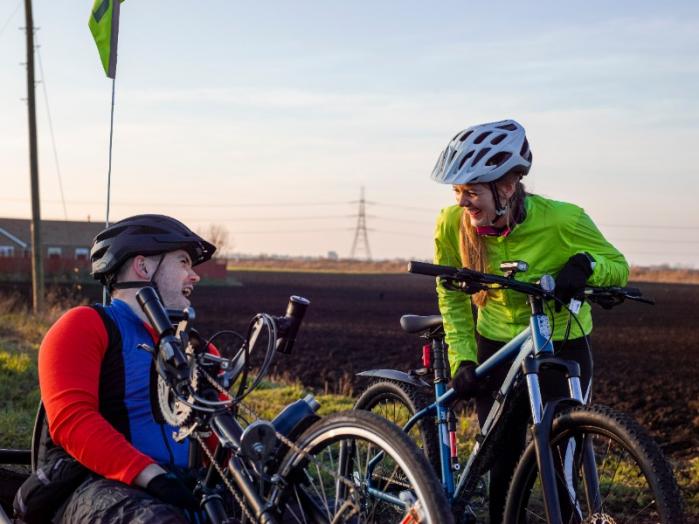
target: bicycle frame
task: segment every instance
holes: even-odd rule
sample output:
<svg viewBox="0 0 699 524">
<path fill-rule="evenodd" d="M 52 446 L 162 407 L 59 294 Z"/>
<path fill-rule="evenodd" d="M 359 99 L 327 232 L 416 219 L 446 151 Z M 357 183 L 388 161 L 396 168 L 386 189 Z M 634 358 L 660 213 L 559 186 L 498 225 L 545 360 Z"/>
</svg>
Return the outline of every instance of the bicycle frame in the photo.
<svg viewBox="0 0 699 524">
<path fill-rule="evenodd" d="M 448 498 L 453 501 L 460 493 L 473 473 L 472 467 L 485 441 L 499 422 L 502 408 L 511 392 L 516 378 L 521 371 L 525 375 L 532 419 L 531 429 L 536 449 L 547 517 L 550 523 L 562 521 L 557 491 L 553 456 L 548 441 L 551 426 L 557 402 L 544 403 L 541 393 L 538 374 L 541 367 L 552 367 L 565 371 L 570 394 L 569 402 L 583 404 L 584 400 L 580 384 L 580 372 L 578 363 L 553 357 L 553 349 L 549 320 L 544 311 L 542 297 L 528 296 L 532 311 L 530 325 L 475 369 L 476 378 L 482 379 L 509 360 L 513 361 L 491 409 L 481 430 L 481 437 L 476 441 L 457 486 L 454 481 L 454 470 L 460 467 L 451 463 L 451 450 L 448 426 L 448 406 L 455 395 L 455 390 L 447 388 L 448 375 L 446 371 L 446 345 L 442 337 L 431 340 L 435 367 L 434 393 L 437 400 L 415 414 L 403 428 L 407 433 L 421 418 L 433 414 L 437 421 L 440 446 L 441 479 Z M 588 496 L 594 506 L 599 505 L 599 489 L 593 455 L 585 451 L 590 449 L 590 443 L 586 443 L 583 452 L 585 484 Z"/>
</svg>

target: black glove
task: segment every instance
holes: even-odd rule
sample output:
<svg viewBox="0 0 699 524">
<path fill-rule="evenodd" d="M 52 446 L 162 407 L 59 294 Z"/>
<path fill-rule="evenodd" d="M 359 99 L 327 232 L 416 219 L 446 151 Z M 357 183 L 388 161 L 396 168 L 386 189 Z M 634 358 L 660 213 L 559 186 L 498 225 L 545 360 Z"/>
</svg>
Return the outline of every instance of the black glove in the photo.
<svg viewBox="0 0 699 524">
<path fill-rule="evenodd" d="M 186 509 L 198 509 L 198 503 L 191 490 L 173 473 L 164 473 L 154 477 L 146 486 L 146 491 L 150 494 L 164 502 L 171 505 Z"/>
<path fill-rule="evenodd" d="M 592 257 L 583 253 L 579 253 L 570 257 L 557 276 L 555 282 L 555 295 L 561 302 L 557 302 L 555 307 L 557 311 L 561 311 L 562 303 L 567 305 L 571 299 L 581 294 L 585 287 L 587 280 L 593 272 L 592 263 Z"/>
<path fill-rule="evenodd" d="M 452 386 L 455 390 L 458 397 L 461 398 L 469 398 L 474 396 L 478 391 L 478 382 L 475 373 L 476 363 L 472 361 L 463 361 L 460 364 L 452 380 Z"/>
</svg>

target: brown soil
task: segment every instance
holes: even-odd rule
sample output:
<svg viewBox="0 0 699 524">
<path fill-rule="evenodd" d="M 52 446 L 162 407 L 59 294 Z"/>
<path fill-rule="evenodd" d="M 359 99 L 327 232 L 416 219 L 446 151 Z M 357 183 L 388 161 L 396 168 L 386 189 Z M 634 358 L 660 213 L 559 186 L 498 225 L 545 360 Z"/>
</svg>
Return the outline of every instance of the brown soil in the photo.
<svg viewBox="0 0 699 524">
<path fill-rule="evenodd" d="M 392 274 L 376 275 L 352 275 L 258 272 L 240 272 L 235 276 L 244 286 L 231 288 L 199 288 L 194 298 L 200 326 L 207 333 L 225 326 L 244 332 L 249 318 L 258 310 L 281 315 L 291 294 L 309 297 L 311 304 L 292 356 L 279 355 L 274 371 L 300 379 L 306 385 L 338 391 L 360 384 L 354 375 L 361 370 L 383 367 L 407 370 L 418 364 L 421 353 L 419 340 L 400 331 L 399 319 L 402 314 L 435 314 L 437 309 L 433 280 L 428 277 Z M 695 455 L 699 448 L 699 383 L 697 369 L 699 358 L 699 323 L 694 316 L 699 310 L 699 288 L 689 285 L 638 283 L 645 295 L 655 298 L 656 306 L 628 303 L 608 312 L 595 306 L 595 327 L 593 343 L 595 366 L 594 400 L 631 413 L 661 442 L 666 453 L 680 456 Z"/>
<path fill-rule="evenodd" d="M 432 278 L 405 274 L 344 274 L 240 271 L 234 275 L 243 285 L 238 287 L 198 287 L 192 299 L 197 310 L 197 325 L 204 334 L 211 335 L 216 329 L 232 329 L 245 333 L 250 318 L 257 312 L 283 314 L 290 294 L 303 295 L 312 301 L 292 355 L 279 355 L 272 371 L 295 378 L 312 387 L 342 392 L 361 385 L 354 375 L 363 370 L 383 367 L 407 370 L 419 364 L 421 343 L 415 336 L 402 333 L 399 324 L 400 316 L 407 313 L 433 314 L 438 312 Z M 655 298 L 656 306 L 628 303 L 608 312 L 595 306 L 595 329 L 593 335 L 593 351 L 595 364 L 594 401 L 631 413 L 654 434 L 666 452 L 677 457 L 697 456 L 699 452 L 699 376 L 696 369 L 699 358 L 699 287 L 693 285 L 644 283 L 637 283 L 645 295 Z M 101 298 L 97 287 L 85 288 L 92 301 Z M 13 289 L 28 293 L 27 285 L 19 285 Z"/>
</svg>

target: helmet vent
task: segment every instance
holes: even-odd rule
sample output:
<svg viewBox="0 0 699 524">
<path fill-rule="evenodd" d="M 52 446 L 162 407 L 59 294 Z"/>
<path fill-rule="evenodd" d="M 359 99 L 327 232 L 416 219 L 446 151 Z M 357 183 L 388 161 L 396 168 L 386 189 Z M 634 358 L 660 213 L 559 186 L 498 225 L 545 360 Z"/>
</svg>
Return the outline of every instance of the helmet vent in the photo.
<svg viewBox="0 0 699 524">
<path fill-rule="evenodd" d="M 119 235 L 125 231 L 129 226 L 123 226 L 121 227 L 114 227 L 106 230 L 98 234 L 94 241 L 102 241 Z"/>
<path fill-rule="evenodd" d="M 474 141 L 475 144 L 479 144 L 481 143 L 491 134 L 490 131 L 488 131 L 479 135 Z"/>
<path fill-rule="evenodd" d="M 454 148 L 449 156 L 448 163 L 451 163 L 455 156 L 457 152 L 456 148 L 455 150 Z"/>
<path fill-rule="evenodd" d="M 161 228 L 146 225 L 142 225 L 132 229 L 132 234 L 136 235 L 151 234 L 165 234 L 169 233 Z"/>
<path fill-rule="evenodd" d="M 108 245 L 91 254 L 91 259 L 92 261 L 99 260 L 105 254 L 108 249 Z"/>
<path fill-rule="evenodd" d="M 501 151 L 492 156 L 486 163 L 487 166 L 494 166 L 498 167 L 503 164 L 512 157 L 512 153 Z"/>
<path fill-rule="evenodd" d="M 479 151 L 474 158 L 472 162 L 472 165 L 476 165 L 490 150 L 490 148 L 484 148 Z"/>
<path fill-rule="evenodd" d="M 501 134 L 492 139 L 490 143 L 494 145 L 496 145 L 503 141 L 504 139 L 507 135 L 503 133 L 504 134 Z"/>
<path fill-rule="evenodd" d="M 467 160 L 472 156 L 473 156 L 474 152 L 475 151 L 471 150 L 464 156 L 459 165 L 458 169 L 461 169 Z"/>
<path fill-rule="evenodd" d="M 510 124 L 506 124 L 501 126 L 496 127 L 499 129 L 501 129 L 509 131 L 513 131 L 517 130 L 517 126 L 511 123 Z"/>
<path fill-rule="evenodd" d="M 470 130 L 462 135 L 459 139 L 460 142 L 464 142 L 473 132 L 473 130 Z"/>
<path fill-rule="evenodd" d="M 521 149 L 520 152 L 520 156 L 525 157 L 526 159 L 527 154 L 529 151 L 529 145 L 527 139 L 525 138 Z"/>
</svg>

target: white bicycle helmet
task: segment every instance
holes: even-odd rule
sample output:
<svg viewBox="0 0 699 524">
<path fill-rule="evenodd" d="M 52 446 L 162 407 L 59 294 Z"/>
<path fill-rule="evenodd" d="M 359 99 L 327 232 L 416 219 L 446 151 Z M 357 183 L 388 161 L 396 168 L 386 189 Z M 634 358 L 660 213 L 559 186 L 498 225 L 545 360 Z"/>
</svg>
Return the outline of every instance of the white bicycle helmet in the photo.
<svg viewBox="0 0 699 524">
<path fill-rule="evenodd" d="M 499 122 L 487 123 L 467 128 L 456 135 L 441 154 L 431 174 L 431 178 L 440 183 L 456 185 L 463 184 L 492 182 L 513 171 L 518 172 L 523 176 L 527 174 L 531 166 L 532 156 L 524 129 L 519 123 L 513 120 L 504 120 Z"/>
</svg>

